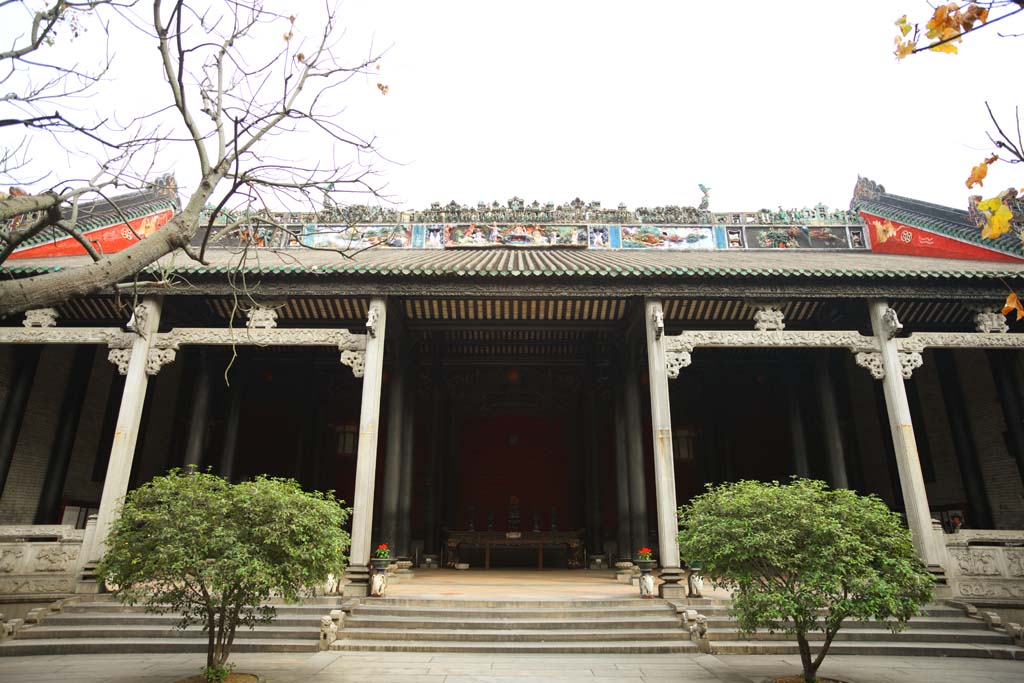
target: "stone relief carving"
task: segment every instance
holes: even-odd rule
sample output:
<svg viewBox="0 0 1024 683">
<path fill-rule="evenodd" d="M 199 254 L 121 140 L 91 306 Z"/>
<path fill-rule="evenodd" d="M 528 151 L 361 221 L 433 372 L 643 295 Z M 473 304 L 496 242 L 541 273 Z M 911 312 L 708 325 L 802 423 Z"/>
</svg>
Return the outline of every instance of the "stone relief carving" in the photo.
<svg viewBox="0 0 1024 683">
<path fill-rule="evenodd" d="M 146 373 L 151 376 L 157 375 L 163 366 L 174 361 L 176 357 L 176 351 L 172 349 L 151 348 L 147 354 Z"/>
<path fill-rule="evenodd" d="M 1012 598 L 1024 598 L 1024 586 L 1018 584 L 1008 583 L 996 583 L 992 582 L 986 583 L 960 582 L 958 585 L 958 592 L 965 597 Z"/>
<path fill-rule="evenodd" d="M 345 350 L 341 352 L 340 361 L 341 363 L 351 368 L 354 377 L 358 378 L 362 378 L 364 374 L 365 364 L 365 351 Z"/>
<path fill-rule="evenodd" d="M 921 352 L 926 348 L 932 347 L 949 348 L 1024 348 L 1024 334 L 998 334 L 978 332 L 915 332 L 907 337 L 896 340 L 900 351 L 913 352 Z"/>
<path fill-rule="evenodd" d="M 949 549 L 950 555 L 956 563 L 957 568 L 960 574 L 970 576 L 999 576 L 1001 573 L 998 567 L 995 551 L 966 548 Z"/>
<path fill-rule="evenodd" d="M 43 308 L 26 311 L 23 323 L 23 327 L 53 327 L 57 325 L 58 311 L 53 308 Z"/>
<path fill-rule="evenodd" d="M 847 348 L 853 351 L 878 351 L 878 343 L 874 337 L 863 335 L 855 331 L 782 331 L 717 330 L 713 331 L 689 331 L 666 337 L 666 339 L 679 339 L 683 343 L 693 348 L 700 347 L 783 347 L 806 348 Z"/>
<path fill-rule="evenodd" d="M 873 378 L 877 380 L 882 380 L 885 376 L 885 372 L 881 352 L 859 352 L 855 354 L 855 364 L 868 370 Z"/>
<path fill-rule="evenodd" d="M 0 594 L 22 594 L 63 593 L 70 593 L 74 591 L 74 581 L 70 578 L 20 577 L 8 579 L 0 579 Z"/>
<path fill-rule="evenodd" d="M 247 318 L 246 326 L 251 329 L 268 329 L 277 327 L 277 322 L 278 314 L 276 309 L 257 305 L 246 312 Z"/>
<path fill-rule="evenodd" d="M 882 315 L 881 320 L 883 333 L 887 339 L 892 339 L 897 336 L 899 332 L 904 328 L 898 319 L 895 309 L 888 307 Z"/>
<path fill-rule="evenodd" d="M 0 550 L 0 572 L 5 573 L 13 573 L 18 563 L 25 553 L 22 548 L 4 548 Z"/>
<path fill-rule="evenodd" d="M 923 359 L 921 353 L 915 352 L 903 352 L 898 354 L 900 362 L 902 375 L 904 379 L 911 379 L 913 370 L 923 365 Z"/>
<path fill-rule="evenodd" d="M 157 335 L 153 346 L 162 349 L 178 349 L 182 345 L 221 345 L 225 346 L 240 345 L 272 346 L 276 345 L 295 346 L 333 346 L 338 344 L 342 333 L 348 330 L 330 329 L 290 328 L 247 328 L 243 329 L 221 328 L 175 328 L 168 332 Z"/>
<path fill-rule="evenodd" d="M 42 537 L 54 537 L 64 541 L 83 541 L 85 531 L 66 525 L 0 525 L 0 540 L 11 540 L 20 542 L 27 537 L 37 538 Z"/>
<path fill-rule="evenodd" d="M 113 349 L 108 352 L 108 360 L 117 366 L 118 373 L 125 376 L 128 372 L 128 368 L 131 356 L 131 349 Z"/>
<path fill-rule="evenodd" d="M 776 304 L 761 304 L 756 306 L 756 311 L 754 315 L 755 325 L 755 329 L 759 331 L 780 331 L 784 330 L 786 326 L 784 322 L 784 313 L 780 305 Z"/>
<path fill-rule="evenodd" d="M 5 343 L 18 344 L 50 343 L 57 344 L 88 344 L 107 345 L 119 347 L 130 346 L 131 342 L 130 336 L 116 328 L 31 327 L 8 327 L 0 329 L 0 341 Z"/>
<path fill-rule="evenodd" d="M 69 563 L 74 561 L 77 557 L 77 549 L 60 546 L 51 546 L 40 549 L 36 554 L 34 567 L 34 571 L 43 572 L 61 572 L 67 569 Z"/>
<path fill-rule="evenodd" d="M 978 333 L 1008 333 L 1009 326 L 1004 315 L 996 310 L 989 308 L 984 308 L 977 312 L 974 318 L 975 328 Z"/>
<path fill-rule="evenodd" d="M 1024 577 L 1024 550 L 1020 549 L 1006 549 L 1004 552 L 1008 574 L 1014 577 Z"/>
</svg>

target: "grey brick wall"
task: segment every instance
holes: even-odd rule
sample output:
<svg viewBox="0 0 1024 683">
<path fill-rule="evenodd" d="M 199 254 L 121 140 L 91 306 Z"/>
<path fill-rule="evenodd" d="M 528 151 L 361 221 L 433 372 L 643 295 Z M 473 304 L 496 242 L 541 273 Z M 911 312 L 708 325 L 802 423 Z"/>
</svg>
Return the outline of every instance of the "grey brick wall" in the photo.
<svg viewBox="0 0 1024 683">
<path fill-rule="evenodd" d="M 12 461 L 6 485 L 0 498 L 0 524 L 19 524 L 32 523 L 38 502 L 47 463 L 49 450 L 52 445 L 65 384 L 69 373 L 73 351 L 72 347 L 61 345 L 47 346 L 42 353 Z"/>
<path fill-rule="evenodd" d="M 108 349 L 104 347 L 97 347 L 73 452 L 62 496 L 65 500 L 91 504 L 98 506 L 102 491 L 102 482 L 92 482 L 93 468 L 97 453 L 109 388 L 116 370 L 115 366 L 107 360 Z"/>
<path fill-rule="evenodd" d="M 960 476 L 959 467 L 951 434 L 935 360 L 932 354 L 926 350 L 924 357 L 924 366 L 914 371 L 914 380 L 916 384 L 921 403 L 925 430 L 918 430 L 916 436 L 920 440 L 923 434 L 927 439 L 935 474 L 935 481 L 926 484 L 928 499 L 931 508 L 938 508 L 952 506 L 961 507 L 966 499 Z M 965 386 L 965 395 L 970 395 L 967 391 Z"/>
<path fill-rule="evenodd" d="M 883 438 L 888 438 L 888 424 L 880 424 L 873 383 L 875 381 L 866 370 L 855 365 L 852 354 L 848 354 L 849 358 L 845 365 L 849 389 L 851 394 L 851 408 L 858 441 L 863 479 L 866 489 L 865 493 L 875 493 L 892 507 L 901 494 L 891 481 Z"/>
</svg>

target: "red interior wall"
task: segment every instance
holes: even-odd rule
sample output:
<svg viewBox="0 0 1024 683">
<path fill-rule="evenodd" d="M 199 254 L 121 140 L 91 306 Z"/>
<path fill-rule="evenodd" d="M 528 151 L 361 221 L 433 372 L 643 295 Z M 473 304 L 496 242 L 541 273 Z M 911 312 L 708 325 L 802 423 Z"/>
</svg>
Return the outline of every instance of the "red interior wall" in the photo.
<svg viewBox="0 0 1024 683">
<path fill-rule="evenodd" d="M 569 501 L 569 445 L 565 424 L 557 419 L 534 416 L 502 416 L 475 418 L 464 425 L 461 436 L 458 516 L 461 528 L 466 528 L 468 506 L 475 506 L 475 523 L 478 530 L 486 528 L 487 512 L 493 513 L 495 530 L 506 530 L 509 499 L 513 495 L 519 498 L 522 529 L 532 529 L 534 512 L 540 513 L 542 529 L 550 528 L 550 512 L 553 505 L 557 510 L 559 528 L 566 529 L 570 518 Z"/>
</svg>

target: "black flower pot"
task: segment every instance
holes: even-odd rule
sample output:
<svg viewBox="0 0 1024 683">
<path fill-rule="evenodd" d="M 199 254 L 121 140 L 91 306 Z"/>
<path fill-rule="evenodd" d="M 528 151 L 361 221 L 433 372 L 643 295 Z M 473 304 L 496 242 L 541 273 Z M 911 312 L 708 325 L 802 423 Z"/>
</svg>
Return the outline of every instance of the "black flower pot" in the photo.
<svg viewBox="0 0 1024 683">
<path fill-rule="evenodd" d="M 384 572 L 391 563 L 391 558 L 382 558 L 373 557 L 371 560 L 371 565 L 375 571 L 380 572 Z"/>
</svg>

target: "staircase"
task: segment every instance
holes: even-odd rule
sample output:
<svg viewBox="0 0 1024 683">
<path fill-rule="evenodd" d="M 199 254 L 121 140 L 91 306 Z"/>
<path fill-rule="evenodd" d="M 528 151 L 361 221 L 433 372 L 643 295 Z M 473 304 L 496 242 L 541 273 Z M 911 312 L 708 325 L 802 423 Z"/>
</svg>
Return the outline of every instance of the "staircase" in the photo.
<svg viewBox="0 0 1024 683">
<path fill-rule="evenodd" d="M 147 614 L 143 608 L 122 605 L 108 596 L 91 596 L 90 602 L 73 602 L 65 605 L 61 612 L 49 614 L 41 623 L 22 627 L 14 639 L 0 644 L 0 656 L 54 654 L 205 653 L 207 649 L 207 635 L 196 625 L 181 631 L 175 627 L 180 618 L 173 614 L 159 615 Z M 316 598 L 299 605 L 275 605 L 277 616 L 270 624 L 256 626 L 254 630 L 239 628 L 232 648 L 232 652 L 317 652 L 319 645 L 320 618 L 338 607 L 338 598 Z"/>
<path fill-rule="evenodd" d="M 363 601 L 346 616 L 344 625 L 331 649 L 347 651 L 441 652 L 454 653 L 524 653 L 635 654 L 696 652 L 696 647 L 690 640 L 674 607 L 662 600 L 621 599 L 615 600 L 516 601 L 445 600 L 382 598 Z"/>
<path fill-rule="evenodd" d="M 1013 645 L 1013 638 L 1004 633 L 990 630 L 985 622 L 969 618 L 959 608 L 936 604 L 928 604 L 922 616 L 914 617 L 904 631 L 894 634 L 880 621 L 845 620 L 828 653 L 842 655 L 952 656 L 1024 660 L 1024 649 Z M 738 633 L 736 619 L 729 615 L 729 601 L 714 599 L 692 599 L 684 601 L 689 609 L 695 609 L 707 618 L 708 633 L 712 654 L 799 654 L 795 638 L 789 634 L 761 631 L 742 635 Z M 812 652 L 816 653 L 824 636 L 821 631 L 810 634 Z"/>
</svg>

